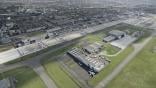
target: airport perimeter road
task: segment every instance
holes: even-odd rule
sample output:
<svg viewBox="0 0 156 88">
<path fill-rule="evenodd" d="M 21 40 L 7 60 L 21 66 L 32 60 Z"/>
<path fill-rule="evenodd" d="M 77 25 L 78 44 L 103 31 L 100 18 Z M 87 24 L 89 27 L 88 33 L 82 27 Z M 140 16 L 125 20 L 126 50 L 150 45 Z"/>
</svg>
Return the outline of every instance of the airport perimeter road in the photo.
<svg viewBox="0 0 156 88">
<path fill-rule="evenodd" d="M 143 42 L 138 44 L 134 44 L 134 51 L 126 58 L 113 70 L 111 74 L 110 74 L 99 83 L 95 88 L 105 88 L 109 82 L 115 78 L 123 69 L 133 58 L 134 60 L 134 58 L 144 47 L 152 38 L 152 36 L 148 38 Z"/>
</svg>

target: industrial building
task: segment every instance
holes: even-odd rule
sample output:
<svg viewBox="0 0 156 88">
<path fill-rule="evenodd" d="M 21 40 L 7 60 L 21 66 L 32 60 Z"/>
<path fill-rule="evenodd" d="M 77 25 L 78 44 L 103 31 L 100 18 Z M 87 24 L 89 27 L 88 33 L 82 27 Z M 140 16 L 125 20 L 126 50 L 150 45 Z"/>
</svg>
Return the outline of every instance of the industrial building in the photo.
<svg viewBox="0 0 156 88">
<path fill-rule="evenodd" d="M 69 51 L 68 50 L 68 54 L 69 54 L 75 58 L 77 60 L 85 65 L 91 69 L 89 70 L 93 70 L 94 72 L 98 72 L 102 70 L 104 68 L 105 64 L 102 60 L 102 58 L 98 57 L 93 57 L 89 55 L 88 55 L 80 49 L 76 48 L 73 49 Z"/>
<path fill-rule="evenodd" d="M 114 40 L 120 39 L 126 36 L 126 33 L 122 31 L 118 30 L 113 30 L 109 32 L 107 37 L 106 37 L 102 40 L 105 42 L 110 42 Z"/>
<path fill-rule="evenodd" d="M 94 43 L 92 44 L 91 44 L 87 46 L 83 47 L 84 50 L 90 54 L 95 53 L 97 53 L 101 50 L 102 44 L 98 43 Z"/>
</svg>

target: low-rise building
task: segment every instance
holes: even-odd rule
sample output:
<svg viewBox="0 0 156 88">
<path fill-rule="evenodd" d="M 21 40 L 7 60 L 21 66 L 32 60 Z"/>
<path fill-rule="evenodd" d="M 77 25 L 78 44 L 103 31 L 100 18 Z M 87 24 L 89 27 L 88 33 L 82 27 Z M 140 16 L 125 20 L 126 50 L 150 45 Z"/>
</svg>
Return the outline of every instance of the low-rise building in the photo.
<svg viewBox="0 0 156 88">
<path fill-rule="evenodd" d="M 84 54 L 86 53 L 81 50 L 77 48 L 75 48 L 67 52 L 77 60 L 85 65 L 95 72 L 97 72 L 101 71 L 104 67 L 106 65 L 102 62 L 103 61 L 99 59 L 101 58 L 94 57 L 90 57 L 90 55 Z"/>
<path fill-rule="evenodd" d="M 127 34 L 125 32 L 118 30 L 113 30 L 109 32 L 109 35 L 116 37 L 118 39 L 122 38 Z"/>
<path fill-rule="evenodd" d="M 83 47 L 84 50 L 90 54 L 95 53 L 97 53 L 101 50 L 102 44 L 98 43 L 94 43 L 92 44 L 91 44 L 87 46 Z"/>
<path fill-rule="evenodd" d="M 114 40 L 120 39 L 126 36 L 126 33 L 122 31 L 117 30 L 113 30 L 109 32 L 107 37 L 106 37 L 102 40 L 105 42 L 110 42 Z"/>
</svg>

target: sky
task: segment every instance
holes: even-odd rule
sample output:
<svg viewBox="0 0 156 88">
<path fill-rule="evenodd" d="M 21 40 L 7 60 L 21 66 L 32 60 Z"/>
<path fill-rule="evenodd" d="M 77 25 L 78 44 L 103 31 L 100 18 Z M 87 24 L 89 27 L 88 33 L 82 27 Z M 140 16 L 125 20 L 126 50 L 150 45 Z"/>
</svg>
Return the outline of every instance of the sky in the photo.
<svg viewBox="0 0 156 88">
<path fill-rule="evenodd" d="M 116 2 L 121 3 L 127 5 L 133 5 L 131 6 L 135 5 L 142 4 L 146 4 L 150 5 L 148 4 L 156 5 L 156 0 L 87 0 L 90 2 L 96 3 L 94 2 L 98 3 L 96 2 L 100 2 L 100 3 L 105 1 Z M 43 2 L 48 1 L 57 1 L 55 0 L 0 0 L 1 1 L 25 1 L 23 2 L 28 1 L 45 1 Z M 73 0 L 71 0 L 71 1 L 72 1 Z"/>
<path fill-rule="evenodd" d="M 121 3 L 127 5 L 133 5 L 131 6 L 135 5 L 142 4 L 146 4 L 150 5 L 148 4 L 156 5 L 156 0 L 92 0 L 96 2 L 104 1 L 108 1 Z"/>
</svg>

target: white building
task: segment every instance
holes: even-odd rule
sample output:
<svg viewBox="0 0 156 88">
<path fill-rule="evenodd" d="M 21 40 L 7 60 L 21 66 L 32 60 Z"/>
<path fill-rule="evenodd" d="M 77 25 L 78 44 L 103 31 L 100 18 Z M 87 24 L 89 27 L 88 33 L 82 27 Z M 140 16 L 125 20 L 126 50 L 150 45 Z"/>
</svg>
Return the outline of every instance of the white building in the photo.
<svg viewBox="0 0 156 88">
<path fill-rule="evenodd" d="M 94 57 L 94 58 L 89 56 L 89 55 L 86 54 L 82 51 L 79 49 L 75 48 L 71 50 L 72 51 L 67 52 L 77 60 L 79 61 L 88 67 L 92 70 L 96 71 L 94 72 L 99 72 L 103 69 L 105 65 L 102 61 L 103 60 L 101 60 L 98 58 Z"/>
</svg>

